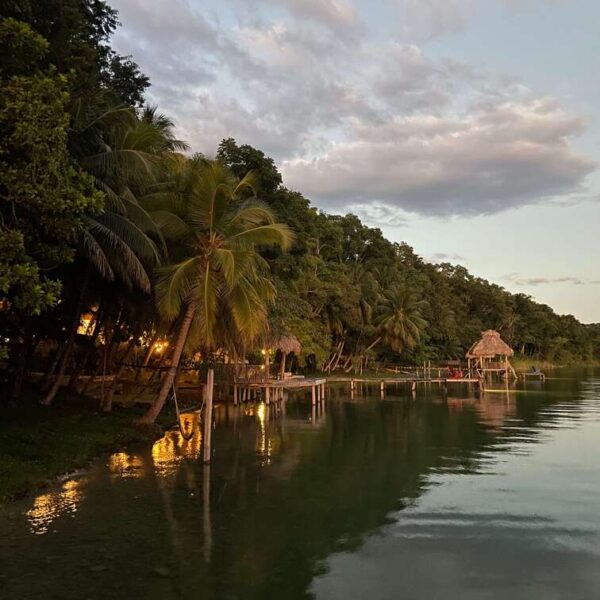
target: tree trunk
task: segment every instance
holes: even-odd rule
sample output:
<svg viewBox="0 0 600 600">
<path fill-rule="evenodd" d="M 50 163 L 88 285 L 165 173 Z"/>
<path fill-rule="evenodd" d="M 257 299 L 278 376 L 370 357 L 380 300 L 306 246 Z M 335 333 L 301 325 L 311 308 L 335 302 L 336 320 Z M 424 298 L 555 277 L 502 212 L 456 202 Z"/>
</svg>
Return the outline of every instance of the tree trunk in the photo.
<svg viewBox="0 0 600 600">
<path fill-rule="evenodd" d="M 284 381 L 287 353 L 282 351 L 281 356 L 280 375 L 280 379 Z"/>
<path fill-rule="evenodd" d="M 159 336 L 157 331 L 152 337 L 140 368 L 137 370 L 134 381 L 137 383 L 139 383 L 142 377 L 143 372 L 148 365 L 151 359 L 152 355 L 154 351 L 154 346 Z"/>
<path fill-rule="evenodd" d="M 23 335 L 23 341 L 22 348 L 17 353 L 17 362 L 11 397 L 11 404 L 16 404 L 21 396 L 22 386 L 27 365 L 27 360 L 32 348 L 33 342 L 33 325 L 31 317 L 27 317 L 25 320 L 25 325 Z"/>
<path fill-rule="evenodd" d="M 44 405 L 50 405 L 61 387 L 62 380 L 66 370 L 67 365 L 72 353 L 77 333 L 86 290 L 90 275 L 88 269 L 82 283 L 74 317 L 71 327 L 69 338 L 62 357 L 56 378 L 51 388 L 41 402 Z"/>
<path fill-rule="evenodd" d="M 365 354 L 381 341 L 381 336 L 379 336 L 365 349 L 364 354 Z"/>
<path fill-rule="evenodd" d="M 169 392 L 174 382 L 178 369 L 181 357 L 195 313 L 195 306 L 191 303 L 187 308 L 183 320 L 180 327 L 176 343 L 173 352 L 171 364 L 164 380 L 158 396 L 152 405 L 145 414 L 137 422 L 142 425 L 149 425 L 153 423 L 165 404 Z"/>
<path fill-rule="evenodd" d="M 345 344 L 345 340 L 342 340 L 339 351 L 337 355 L 337 357 L 335 361 L 331 367 L 331 372 L 335 371 L 339 364 L 339 362 L 343 354 L 343 352 Z"/>
<path fill-rule="evenodd" d="M 107 397 L 101 409 L 105 412 L 111 412 L 113 400 L 119 380 L 123 375 L 127 366 L 127 361 L 132 352 L 135 347 L 137 339 L 137 335 L 135 335 L 129 342 L 125 352 L 121 360 L 121 363 L 109 390 Z"/>
<path fill-rule="evenodd" d="M 94 351 L 96 342 L 104 321 L 104 311 L 100 309 L 95 320 L 95 326 L 89 341 L 89 345 L 84 354 L 81 361 L 79 363 L 74 369 L 68 384 L 68 389 L 71 390 L 75 389 L 78 377 L 85 369 L 92 353 Z"/>
<path fill-rule="evenodd" d="M 97 362 L 95 369 L 88 379 L 84 384 L 79 391 L 80 394 L 85 395 L 87 391 L 95 380 L 101 369 L 105 375 L 105 367 L 108 348 L 111 343 L 113 338 L 112 333 L 113 329 L 111 317 L 107 310 L 103 325 L 103 335 L 104 339 L 101 358 Z"/>
<path fill-rule="evenodd" d="M 52 384 L 52 378 L 61 360 L 64 353 L 65 346 L 60 346 L 60 344 L 57 348 L 56 353 L 49 368 L 44 376 L 42 383 L 40 387 L 42 392 L 47 392 L 50 388 Z"/>
</svg>

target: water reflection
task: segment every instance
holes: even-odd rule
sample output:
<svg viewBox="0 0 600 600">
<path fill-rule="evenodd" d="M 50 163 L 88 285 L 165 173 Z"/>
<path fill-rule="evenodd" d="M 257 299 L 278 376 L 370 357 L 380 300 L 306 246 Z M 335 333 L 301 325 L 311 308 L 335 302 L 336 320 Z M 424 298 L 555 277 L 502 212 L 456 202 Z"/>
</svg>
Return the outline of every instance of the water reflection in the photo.
<svg viewBox="0 0 600 600">
<path fill-rule="evenodd" d="M 390 388 L 382 400 L 377 390 L 360 389 L 350 402 L 348 386 L 329 389 L 326 405 L 313 411 L 308 395 L 277 405 L 222 406 L 215 409 L 215 459 L 210 469 L 202 465 L 200 428 L 193 421 L 195 436 L 187 442 L 174 430 L 148 448 L 114 455 L 90 471 L 82 497 L 68 519 L 54 519 L 56 535 L 34 537 L 18 520 L 0 519 L 0 561 L 8 580 L 0 595 L 9 598 L 47 597 L 78 598 L 83 588 L 89 598 L 118 597 L 169 599 L 192 597 L 261 600 L 396 598 L 502 599 L 593 598 L 600 584 L 600 471 L 593 458 L 600 449 L 600 381 L 589 376 L 551 380 L 544 386 L 520 385 L 476 397 L 457 389 L 449 399 L 437 388 L 417 392 Z M 106 569 L 98 575 L 72 567 L 83 561 Z M 51 570 L 45 568 L 44 557 L 59 555 Z"/>
<path fill-rule="evenodd" d="M 138 456 L 124 452 L 119 452 L 110 456 L 108 462 L 108 467 L 113 477 L 143 477 L 143 461 Z"/>
<path fill-rule="evenodd" d="M 69 480 L 64 483 L 59 491 L 43 494 L 36 497 L 33 502 L 33 506 L 26 513 L 31 533 L 39 535 L 47 533 L 51 524 L 62 515 L 74 515 L 83 497 L 83 488 L 85 484 L 85 479 L 78 480 Z"/>
<path fill-rule="evenodd" d="M 186 439 L 175 429 L 168 432 L 160 439 L 153 444 L 152 449 L 152 456 L 155 472 L 161 476 L 167 476 L 171 475 L 177 471 L 179 462 L 185 459 L 197 459 L 200 455 L 202 444 L 202 438 L 200 422 L 200 418 L 198 413 L 187 413 L 181 415 L 182 427 L 186 433 L 186 438 L 190 432 L 194 432 L 190 439 Z"/>
</svg>

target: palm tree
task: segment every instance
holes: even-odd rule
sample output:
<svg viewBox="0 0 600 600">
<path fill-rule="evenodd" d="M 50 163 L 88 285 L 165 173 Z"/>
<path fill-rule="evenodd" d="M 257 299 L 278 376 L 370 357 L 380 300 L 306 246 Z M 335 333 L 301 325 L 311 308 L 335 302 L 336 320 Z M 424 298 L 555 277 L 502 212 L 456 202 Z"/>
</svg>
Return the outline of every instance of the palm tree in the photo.
<svg viewBox="0 0 600 600">
<path fill-rule="evenodd" d="M 94 179 L 96 187 L 104 193 L 104 206 L 97 214 L 87 215 L 78 250 L 78 257 L 83 260 L 85 274 L 79 289 L 79 297 L 66 346 L 63 352 L 54 382 L 43 399 L 42 404 L 51 404 L 62 383 L 62 379 L 72 354 L 80 316 L 92 271 L 97 272 L 106 281 L 118 281 L 130 290 L 137 289 L 149 294 L 151 289 L 151 273 L 165 252 L 164 243 L 156 224 L 138 202 L 135 192 L 154 180 L 163 163 L 165 157 L 185 148 L 185 144 L 175 139 L 171 132 L 172 123 L 153 109 L 146 109 L 139 115 L 131 108 L 113 108 L 89 118 L 85 109 L 77 104 L 78 111 L 73 117 L 73 130 L 71 134 L 71 149 L 79 163 Z"/>
<path fill-rule="evenodd" d="M 421 334 L 427 324 L 421 313 L 425 305 L 425 301 L 418 299 L 414 292 L 404 286 L 392 286 L 384 295 L 381 314 L 376 321 L 378 336 L 364 352 L 367 352 L 380 342 L 384 343 L 397 353 L 401 353 L 406 349 L 413 349 L 418 342 Z"/>
<path fill-rule="evenodd" d="M 270 245 L 286 250 L 292 242 L 293 234 L 287 226 L 277 222 L 270 208 L 254 198 L 254 174 L 249 174 L 238 182 L 222 164 L 197 157 L 174 165 L 173 189 L 165 196 L 155 195 L 146 199 L 147 205 L 160 209 L 149 212 L 166 238 L 174 241 L 176 262 L 157 271 L 156 295 L 159 311 L 167 321 L 179 320 L 179 327 L 172 353 L 170 366 L 156 400 L 139 423 L 151 424 L 160 412 L 173 385 L 180 360 L 185 347 L 210 349 L 229 344 L 234 336 L 246 345 L 264 332 L 267 322 L 267 302 L 274 300 L 274 287 L 268 275 L 268 266 L 257 250 Z"/>
</svg>

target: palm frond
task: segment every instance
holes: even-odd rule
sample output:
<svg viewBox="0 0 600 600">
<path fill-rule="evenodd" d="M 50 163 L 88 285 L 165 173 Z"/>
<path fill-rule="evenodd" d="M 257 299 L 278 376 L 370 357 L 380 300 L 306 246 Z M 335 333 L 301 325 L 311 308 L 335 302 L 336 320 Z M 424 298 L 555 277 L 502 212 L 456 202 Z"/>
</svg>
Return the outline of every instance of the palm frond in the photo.
<svg viewBox="0 0 600 600">
<path fill-rule="evenodd" d="M 160 210 L 149 213 L 151 218 L 164 237 L 168 239 L 179 241 L 188 236 L 191 232 L 190 228 L 180 217 L 173 213 L 166 210 Z"/>
<path fill-rule="evenodd" d="M 293 231 L 286 224 L 278 223 L 270 223 L 272 224 L 263 225 L 251 228 L 236 234 L 231 238 L 232 244 L 240 246 L 274 246 L 279 247 L 285 250 L 289 249 L 295 238 Z"/>
<path fill-rule="evenodd" d="M 80 250 L 81 254 L 85 257 L 95 270 L 105 279 L 110 281 L 114 280 L 114 274 L 109 261 L 101 246 L 87 228 L 83 232 L 81 240 Z"/>
<path fill-rule="evenodd" d="M 192 301 L 192 292 L 198 285 L 202 265 L 198 257 L 193 256 L 177 264 L 157 269 L 156 296 L 158 308 L 161 313 L 167 321 L 172 321 L 179 315 L 185 303 Z"/>
<path fill-rule="evenodd" d="M 150 292 L 150 280 L 146 269 L 138 257 L 128 244 L 107 225 L 102 220 L 106 215 L 95 218 L 88 218 L 88 232 L 94 239 L 103 252 L 113 272 L 120 277 L 127 287 L 131 288 L 135 285 L 145 292 Z"/>
</svg>

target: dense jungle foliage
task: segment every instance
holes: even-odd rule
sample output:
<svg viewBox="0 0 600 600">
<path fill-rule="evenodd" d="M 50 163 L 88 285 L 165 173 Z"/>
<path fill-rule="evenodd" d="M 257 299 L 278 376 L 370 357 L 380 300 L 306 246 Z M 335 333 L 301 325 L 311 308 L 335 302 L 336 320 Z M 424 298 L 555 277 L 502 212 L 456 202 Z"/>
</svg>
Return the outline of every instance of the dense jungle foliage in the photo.
<svg viewBox="0 0 600 600">
<path fill-rule="evenodd" d="M 0 342 L 5 398 L 17 403 L 30 371 L 40 372 L 45 403 L 51 403 L 67 375 L 69 388 L 77 389 L 80 376 L 113 373 L 122 377 L 127 364 L 165 364 L 168 368 L 153 420 L 177 374 L 181 358 L 201 352 L 201 357 L 250 356 L 274 339 L 294 336 L 303 348 L 289 366 L 309 370 L 361 369 L 375 361 L 415 364 L 461 358 L 483 329 L 497 329 L 519 355 L 560 363 L 600 359 L 600 325 L 583 325 L 572 316 L 559 316 L 549 307 L 473 275 L 460 265 L 428 263 L 406 243 L 394 243 L 353 215 L 330 215 L 318 209 L 300 192 L 286 188 L 274 161 L 255 148 L 226 138 L 219 146 L 213 159 L 191 153 L 185 143 L 175 138 L 171 121 L 143 100 L 149 81 L 132 59 L 113 52 L 109 40 L 118 24 L 117 13 L 101 0 L 0 0 Z M 155 347 L 169 341 L 168 352 L 154 353 Z"/>
</svg>

